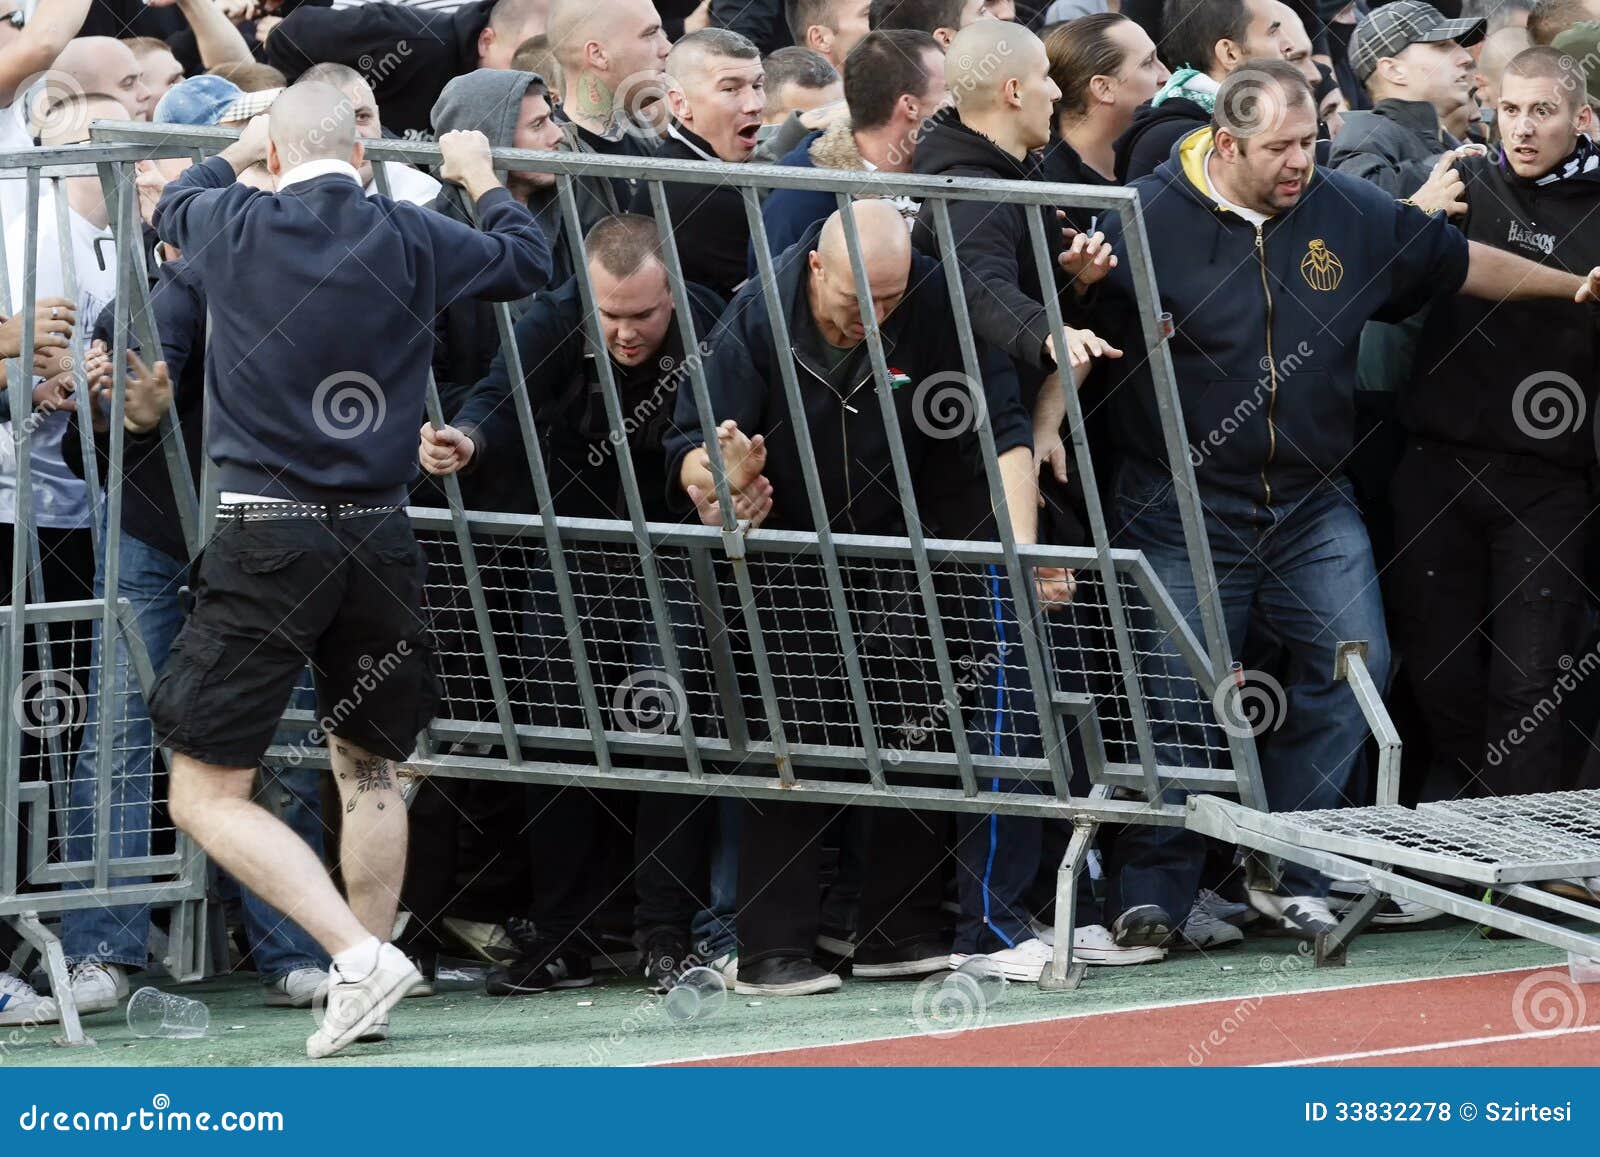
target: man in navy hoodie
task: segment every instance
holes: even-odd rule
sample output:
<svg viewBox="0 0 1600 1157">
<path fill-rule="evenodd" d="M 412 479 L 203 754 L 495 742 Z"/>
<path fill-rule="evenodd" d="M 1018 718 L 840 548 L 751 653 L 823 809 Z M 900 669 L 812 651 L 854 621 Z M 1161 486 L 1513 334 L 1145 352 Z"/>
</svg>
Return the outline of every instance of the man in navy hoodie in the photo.
<svg viewBox="0 0 1600 1157">
<path fill-rule="evenodd" d="M 1590 301 L 1600 289 L 1600 267 L 1585 278 L 1468 240 L 1448 225 L 1360 180 L 1315 168 L 1316 108 L 1304 76 L 1287 60 L 1250 60 L 1221 84 L 1213 125 L 1185 136 L 1154 175 L 1136 183 L 1149 235 L 1164 239 L 1152 254 L 1162 309 L 1174 319 L 1170 350 L 1231 652 L 1238 655 L 1251 628 L 1281 640 L 1294 678 L 1282 692 L 1283 709 L 1264 719 L 1242 719 L 1227 687 L 1200 687 L 1230 727 L 1258 735 L 1264 785 L 1273 811 L 1337 807 L 1368 731 L 1353 694 L 1334 678 L 1336 643 L 1364 639 L 1369 670 L 1380 687 L 1388 676 L 1389 649 L 1370 542 L 1342 471 L 1354 444 L 1355 360 L 1360 330 L 1368 321 L 1402 319 L 1436 295 Z M 1201 635 L 1198 599 L 1146 359 L 1120 361 L 1111 404 L 1122 460 L 1115 484 L 1116 521 L 1126 547 L 1142 550 L 1173 600 Z M 1198 834 L 1139 825 L 1119 837 L 1110 875 L 1122 908 L 1112 933 L 1122 945 L 1163 945 L 1194 901 L 1204 849 Z M 1152 694 L 1168 696 L 1178 715 L 1151 724 L 1165 765 L 1185 762 L 1174 746 L 1227 748 L 1223 735 L 1205 725 L 1188 669 L 1169 653 L 1145 666 Z M 1286 864 L 1281 882 L 1252 884 L 1249 900 L 1284 931 L 1309 938 L 1333 928 L 1323 876 Z M 1101 286 L 1106 333 L 1140 345 L 1132 286 L 1125 261 Z"/>
<path fill-rule="evenodd" d="M 441 140 L 442 178 L 463 185 L 476 201 L 482 232 L 414 206 L 365 196 L 356 172 L 363 156 L 348 102 L 330 85 L 292 86 L 228 148 L 168 185 L 153 217 L 160 239 L 181 249 L 203 285 L 228 288 L 208 295 L 213 324 L 206 357 L 213 395 L 207 418 L 223 505 L 198 570 L 195 607 L 150 698 L 157 742 L 174 750 L 170 803 L 173 819 L 238 879 L 304 927 L 333 957 L 325 1017 L 306 1045 L 312 1059 L 387 1030 L 387 1012 L 421 977 L 388 938 L 404 868 L 406 817 L 392 765 L 408 756 L 437 699 L 419 609 L 424 562 L 403 507 L 415 466 L 412 436 L 422 417 L 435 314 L 458 296 L 516 299 L 540 288 L 549 272 L 549 250 L 534 220 L 497 182 L 486 138 L 479 133 L 447 133 Z M 345 814 L 341 853 L 348 904 L 306 844 L 250 798 L 251 783 L 300 671 L 309 659 L 316 675 L 319 718 L 331 721 L 330 757 Z M 263 160 L 279 181 L 276 195 L 237 185 L 237 174 Z"/>
</svg>

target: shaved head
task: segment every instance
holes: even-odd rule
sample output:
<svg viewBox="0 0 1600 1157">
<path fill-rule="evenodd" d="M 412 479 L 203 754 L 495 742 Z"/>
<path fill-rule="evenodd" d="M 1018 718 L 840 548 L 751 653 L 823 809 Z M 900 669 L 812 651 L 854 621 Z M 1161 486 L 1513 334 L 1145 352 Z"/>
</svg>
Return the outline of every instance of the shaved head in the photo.
<svg viewBox="0 0 1600 1157">
<path fill-rule="evenodd" d="M 54 146 L 87 142 L 90 138 L 90 124 L 96 120 L 123 121 L 130 119 L 126 108 L 114 98 L 103 94 L 72 95 L 48 106 L 48 112 L 39 118 L 38 131 L 41 145 Z"/>
<path fill-rule="evenodd" d="M 564 68 L 582 68 L 585 62 L 586 46 L 592 42 L 610 48 L 633 30 L 635 24 L 659 23 L 652 0 L 555 0 L 550 13 L 546 34 L 548 44 Z"/>
<path fill-rule="evenodd" d="M 354 108 L 349 98 L 337 88 L 322 82 L 299 83 L 284 90 L 272 104 L 269 121 L 271 142 L 278 156 L 281 171 L 313 160 L 330 160 L 351 161 L 357 142 Z"/>
<path fill-rule="evenodd" d="M 865 333 L 841 212 L 836 211 L 825 220 L 816 250 L 809 254 L 808 302 L 814 319 L 825 340 L 835 347 L 848 348 L 863 340 Z M 910 236 L 904 220 L 892 205 L 883 200 L 855 201 L 852 207 L 875 314 L 879 324 L 900 304 L 908 290 L 912 251 Z"/>
<path fill-rule="evenodd" d="M 945 67 L 947 88 L 957 107 L 964 112 L 986 110 L 997 106 L 1007 82 L 1022 79 L 1042 66 L 1048 71 L 1048 58 L 1042 41 L 1029 30 L 1011 22 L 995 20 L 979 20 L 958 32 L 946 54 Z"/>
<path fill-rule="evenodd" d="M 121 102 L 132 119 L 149 120 L 153 102 L 150 91 L 143 79 L 143 67 L 127 44 L 110 37 L 76 37 L 67 43 L 51 65 L 48 89 L 57 99 L 71 94 L 104 93 Z"/>
</svg>

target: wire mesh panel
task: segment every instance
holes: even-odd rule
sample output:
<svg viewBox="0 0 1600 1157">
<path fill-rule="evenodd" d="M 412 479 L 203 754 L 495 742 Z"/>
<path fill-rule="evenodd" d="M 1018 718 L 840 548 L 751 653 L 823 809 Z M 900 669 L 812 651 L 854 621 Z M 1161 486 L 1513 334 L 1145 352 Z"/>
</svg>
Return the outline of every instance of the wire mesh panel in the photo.
<svg viewBox="0 0 1600 1157">
<path fill-rule="evenodd" d="M 113 647 L 111 683 L 101 684 L 100 603 L 86 602 L 27 607 L 21 676 L 11 681 L 13 722 L 6 749 L 4 797 L 17 802 L 5 815 L 6 878 L 15 885 L 0 892 L 0 914 L 41 907 L 114 906 L 122 897 L 143 902 L 184 899 L 196 895 L 194 863 L 164 809 L 166 766 L 153 740 L 144 698 L 151 672 L 132 627 L 125 628 L 125 644 Z M 111 748 L 107 771 L 101 772 L 101 745 Z"/>
</svg>

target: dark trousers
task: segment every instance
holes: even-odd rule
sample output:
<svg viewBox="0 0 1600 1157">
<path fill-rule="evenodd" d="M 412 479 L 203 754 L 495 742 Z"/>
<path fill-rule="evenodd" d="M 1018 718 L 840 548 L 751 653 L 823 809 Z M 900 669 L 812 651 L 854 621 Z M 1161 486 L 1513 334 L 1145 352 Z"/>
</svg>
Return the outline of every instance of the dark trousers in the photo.
<svg viewBox="0 0 1600 1157">
<path fill-rule="evenodd" d="M 415 923 L 407 932 L 408 943 L 437 947 L 440 942 L 440 921 L 445 915 L 498 924 L 527 905 L 528 866 L 521 833 L 526 817 L 523 799 L 525 789 L 517 785 L 478 780 L 428 779 L 420 785 L 410 804 L 408 862 L 401 902 Z"/>
<path fill-rule="evenodd" d="M 748 964 L 772 957 L 810 957 L 814 952 L 821 916 L 822 834 L 838 809 L 827 805 L 747 800 L 741 822 L 738 934 L 740 961 Z M 940 935 L 945 823 L 940 817 L 891 806 L 872 811 L 857 920 L 858 944 L 899 944 Z"/>
<path fill-rule="evenodd" d="M 1413 439 L 1396 475 L 1394 494 L 1399 551 L 1390 592 L 1405 676 L 1418 704 L 1432 758 L 1421 798 L 1533 793 L 1562 786 L 1563 700 L 1587 671 L 1573 669 L 1582 616 L 1585 539 L 1592 506 L 1585 474 L 1560 469 L 1529 457 L 1486 453 Z"/>
</svg>

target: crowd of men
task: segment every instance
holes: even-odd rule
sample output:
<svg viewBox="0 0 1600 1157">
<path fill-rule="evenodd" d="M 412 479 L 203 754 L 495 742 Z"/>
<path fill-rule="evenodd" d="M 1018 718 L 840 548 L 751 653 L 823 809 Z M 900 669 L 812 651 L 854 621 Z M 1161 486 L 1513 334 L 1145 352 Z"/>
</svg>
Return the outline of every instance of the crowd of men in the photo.
<svg viewBox="0 0 1600 1157">
<path fill-rule="evenodd" d="M 993 201 L 928 204 L 873 192 L 874 172 L 1132 188 L 1138 194 L 1229 647 L 1254 676 L 1282 687 L 1282 709 L 1256 737 L 1270 807 L 1295 811 L 1372 802 L 1365 720 L 1334 669 L 1337 644 L 1358 639 L 1407 741 L 1406 801 L 1591 785 L 1596 711 L 1579 684 L 1597 635 L 1588 520 L 1595 498 L 1600 272 L 1600 0 L 1333 3 L 1263 0 L 786 0 L 491 0 L 402 3 L 46 0 L 0 27 L 0 150 L 75 144 L 107 120 L 240 129 L 216 157 L 138 163 L 157 351 L 128 332 L 123 392 L 112 389 L 118 254 L 102 183 L 64 177 L 31 202 L 21 176 L 0 177 L 8 269 L 0 357 L 21 358 L 25 253 L 33 242 L 32 414 L 0 414 L 0 531 L 10 563 L 22 503 L 37 539 L 30 598 L 103 598 L 111 564 L 158 679 L 146 697 L 123 648 L 101 688 L 98 636 L 46 633 L 57 666 L 91 672 L 56 854 L 87 859 L 102 815 L 113 857 L 149 856 L 162 813 L 207 849 L 237 907 L 238 948 L 274 1006 L 327 1005 L 309 1056 L 387 1037 L 394 1005 L 432 992 L 441 956 L 487 963 L 487 991 L 512 997 L 583 986 L 626 950 L 656 992 L 699 963 L 748 994 L 802 997 L 857 981 L 926 976 L 981 954 L 1013 980 L 1038 980 L 1054 946 L 1053 877 L 1064 834 L 1044 819 L 822 807 L 423 778 L 404 792 L 405 764 L 481 621 L 519 621 L 508 704 L 468 695 L 453 710 L 550 728 L 584 711 L 563 613 L 618 626 L 587 659 L 598 671 L 634 672 L 705 646 L 692 575 L 658 562 L 672 639 L 660 639 L 638 567 L 556 577 L 541 555 L 487 594 L 424 607 L 424 588 L 452 585 L 412 533 L 406 503 L 534 515 L 546 486 L 557 516 L 1081 546 L 1089 501 L 1103 502 L 1113 545 L 1141 551 L 1198 637 L 1200 601 L 1123 231 L 1117 214 Z M 1182 828 L 1136 824 L 1102 834 L 1072 935 L 1077 959 L 1113 967 L 1239 944 L 1246 928 L 1313 939 L 1361 890 L 1290 863 L 1277 876 Z M 769 678 L 796 742 L 852 745 L 861 687 L 908 718 L 941 708 L 918 586 L 885 572 L 880 608 L 899 644 L 861 643 L 849 672 L 801 661 L 839 647 L 822 563 L 795 561 L 775 583 L 754 563 L 756 611 L 782 639 Z M 961 630 L 963 739 L 975 755 L 1042 757 L 1018 605 L 1064 616 L 1081 590 L 1070 568 L 1034 567 L 1026 592 L 995 566 L 941 581 L 934 601 Z M 765 195 L 756 231 L 734 185 L 666 182 L 670 253 L 647 181 L 581 175 L 566 205 L 551 170 L 495 172 L 489 148 L 854 172 L 853 237 L 832 193 L 781 187 Z M 67 910 L 59 920 L 79 1012 L 115 1009 L 151 960 L 152 912 L 134 906 Z M 856 270 L 869 288 L 892 386 L 968 375 L 948 271 L 975 338 L 983 438 L 879 406 Z M 1175 643 L 1143 662 L 1155 758 L 1178 766 L 1217 735 Z M 167 447 L 179 431 L 196 479 L 205 449 L 219 477 L 215 537 L 202 544 L 185 528 Z M 262 763 L 291 700 L 327 722 L 332 774 Z M 366 381 L 390 417 L 349 436 L 322 412 L 330 381 Z M 56 1000 L 0 970 L 0 1025 L 53 1020 Z M 368 160 L 361 143 L 387 136 L 438 140 L 437 170 Z M 1071 465 L 1068 390 L 1080 398 L 1100 493 L 1090 497 Z M 121 444 L 120 534 L 96 540 L 112 441 Z M 689 675 L 682 691 L 698 732 L 723 727 L 714 693 Z M 24 776 L 44 778 L 48 746 L 24 726 Z M 1379 923 L 1421 923 L 1437 913 L 1388 898 Z M 351 694 L 377 655 L 392 656 L 380 695 Z M 710 395 L 709 427 L 680 368 L 693 361 Z M 113 800 L 96 799 L 98 752 L 110 744 Z M 1600 880 L 1555 885 L 1600 904 Z"/>
</svg>

